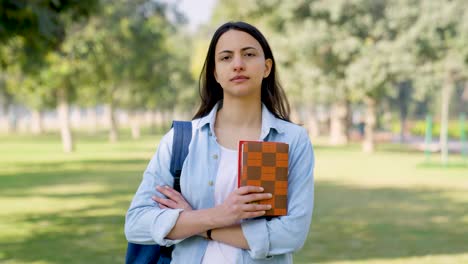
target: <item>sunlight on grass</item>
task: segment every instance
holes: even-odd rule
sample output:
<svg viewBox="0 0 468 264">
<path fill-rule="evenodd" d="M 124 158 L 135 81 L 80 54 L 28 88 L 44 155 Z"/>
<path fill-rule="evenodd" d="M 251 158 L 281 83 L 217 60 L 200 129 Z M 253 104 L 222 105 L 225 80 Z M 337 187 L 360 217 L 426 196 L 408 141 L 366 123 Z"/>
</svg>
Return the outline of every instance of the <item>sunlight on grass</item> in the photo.
<svg viewBox="0 0 468 264">
<path fill-rule="evenodd" d="M 326 262 L 329 264 L 418 264 L 422 263 L 429 264 L 463 264 L 468 263 L 468 254 L 461 254 L 459 255 L 432 255 L 419 257 L 407 258 L 397 258 L 389 260 L 390 259 L 370 259 L 366 260 L 346 261 L 338 261 Z M 301 263 L 308 263 L 306 262 L 298 262 Z"/>
<path fill-rule="evenodd" d="M 30 188 L 30 193 L 51 195 L 56 194 L 86 194 L 102 192 L 109 191 L 110 186 L 106 186 L 101 184 L 84 183 L 84 184 L 75 185 L 63 184 L 51 186 L 43 186 L 35 188 Z"/>
<path fill-rule="evenodd" d="M 468 189 L 466 182 L 468 173 L 468 168 L 461 167 L 448 169 L 443 167 L 431 168 L 420 167 L 419 164 L 423 159 L 423 155 L 419 155 L 403 153 L 380 153 L 377 155 L 369 155 L 357 151 L 352 153 L 340 153 L 329 149 L 322 151 L 318 150 L 318 154 L 316 160 L 316 180 L 330 180 L 370 188 L 390 186 L 401 188 L 412 188 L 416 187 L 457 189 L 464 190 Z M 446 179 L 450 176 L 450 180 Z"/>
<path fill-rule="evenodd" d="M 105 200 L 96 198 L 78 197 L 72 199 L 68 197 L 65 204 L 64 202 L 64 197 L 48 198 L 40 196 L 30 196 L 26 198 L 2 198 L 2 202 L 6 203 L 2 207 L 7 212 L 0 212 L 0 215 L 7 215 L 22 214 L 26 211 L 29 213 L 48 213 L 63 212 L 69 210 L 77 210 L 87 208 L 91 206 L 99 206 L 103 207 L 112 206 L 117 201 L 121 201 L 122 199 L 113 198 L 112 200 Z"/>
<path fill-rule="evenodd" d="M 468 225 L 468 215 L 467 215 L 462 218 L 462 222 Z"/>
<path fill-rule="evenodd" d="M 424 166 L 424 154 L 412 152 L 380 151 L 373 155 L 362 154 L 357 146 L 351 145 L 343 148 L 316 146 L 315 203 L 313 222 L 305 245 L 294 257 L 296 263 L 353 264 L 361 263 L 396 264 L 468 263 L 468 177 L 468 169 L 462 166 L 443 167 L 437 166 Z M 102 139 L 86 137 L 77 142 L 76 153 L 62 154 L 60 142 L 52 136 L 43 136 L 41 140 L 20 136 L 7 138 L 0 145 L 0 263 L 46 263 L 50 264 L 67 263 L 123 263 L 126 243 L 123 231 L 125 213 L 142 177 L 143 172 L 154 152 L 160 136 L 145 137 L 137 141 L 127 139 L 113 145 Z"/>
<path fill-rule="evenodd" d="M 103 141 L 78 142 L 76 153 L 62 154 L 59 140 L 37 141 L 13 137 L 0 145 L 0 231 L 0 263 L 122 263 L 126 243 L 123 234 L 123 223 L 126 210 L 142 176 L 143 171 L 154 152 L 158 137 L 147 137 L 137 142 L 126 141 L 113 145 Z"/>
</svg>

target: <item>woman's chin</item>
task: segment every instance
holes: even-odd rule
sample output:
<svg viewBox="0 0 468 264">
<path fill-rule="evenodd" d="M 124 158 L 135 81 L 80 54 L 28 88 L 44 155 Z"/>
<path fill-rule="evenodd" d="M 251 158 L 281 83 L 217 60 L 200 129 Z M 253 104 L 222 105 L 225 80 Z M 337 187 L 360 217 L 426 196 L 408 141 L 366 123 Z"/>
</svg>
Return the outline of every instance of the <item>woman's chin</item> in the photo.
<svg viewBox="0 0 468 264">
<path fill-rule="evenodd" d="M 253 89 L 238 87 L 240 88 L 235 87 L 234 89 L 225 90 L 224 93 L 226 99 L 226 97 L 239 98 L 248 98 L 256 96 L 256 95 L 258 92 Z"/>
</svg>

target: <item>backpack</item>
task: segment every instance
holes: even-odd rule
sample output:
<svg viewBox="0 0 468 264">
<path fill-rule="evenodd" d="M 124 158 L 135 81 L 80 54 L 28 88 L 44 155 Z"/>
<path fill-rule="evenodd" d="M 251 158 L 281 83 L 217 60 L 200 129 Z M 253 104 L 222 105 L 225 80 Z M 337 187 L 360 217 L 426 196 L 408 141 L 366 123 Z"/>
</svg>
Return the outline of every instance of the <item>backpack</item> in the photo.
<svg viewBox="0 0 468 264">
<path fill-rule="evenodd" d="M 173 121 L 172 127 L 174 128 L 174 134 L 172 148 L 172 152 L 170 170 L 174 178 L 174 189 L 180 192 L 180 177 L 183 163 L 188 153 L 188 147 L 190 143 L 192 135 L 192 125 L 190 121 Z M 126 264 L 169 264 L 171 261 L 171 257 L 174 246 L 168 247 L 156 245 L 141 245 L 128 242 L 126 257 Z"/>
</svg>

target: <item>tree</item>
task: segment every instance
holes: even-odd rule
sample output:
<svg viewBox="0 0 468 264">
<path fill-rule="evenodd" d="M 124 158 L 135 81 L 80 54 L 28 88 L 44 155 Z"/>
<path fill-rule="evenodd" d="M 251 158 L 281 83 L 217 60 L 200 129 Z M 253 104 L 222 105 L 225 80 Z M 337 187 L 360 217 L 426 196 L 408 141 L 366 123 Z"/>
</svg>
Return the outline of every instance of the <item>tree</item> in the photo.
<svg viewBox="0 0 468 264">
<path fill-rule="evenodd" d="M 89 0 L 81 1 L 54 0 L 44 1 L 4 0 L 1 4 L 0 15 L 0 45 L 4 45 L 11 39 L 17 37 L 21 38 L 21 52 L 25 59 L 20 61 L 22 62 L 21 76 L 39 76 L 44 73 L 47 80 L 47 72 L 43 72 L 43 67 L 46 67 L 52 63 L 58 62 L 61 52 L 63 52 L 62 45 L 66 37 L 67 28 L 71 26 L 74 22 L 81 21 L 88 17 L 92 11 L 96 9 L 98 2 Z M 67 99 L 69 86 L 57 87 L 58 107 L 59 112 L 62 118 L 61 127 L 61 133 L 64 151 L 70 153 L 73 149 L 71 133 L 68 123 L 68 108 Z M 59 73 L 68 74 L 69 70 L 63 63 L 57 68 Z M 42 89 L 37 86 L 36 90 Z M 5 71 L 4 67 L 1 71 Z"/>
<path fill-rule="evenodd" d="M 276 52 L 277 60 L 285 74 L 285 81 L 288 93 L 295 105 L 309 106 L 315 103 L 328 103 L 332 104 L 331 119 L 331 143 L 346 142 L 346 113 L 350 103 L 364 102 L 367 106 L 367 114 L 366 137 L 363 143 L 363 150 L 371 152 L 374 148 L 373 132 L 377 121 L 377 111 L 384 99 L 411 96 L 411 101 L 427 101 L 445 82 L 443 99 L 444 105 L 443 116 L 448 117 L 448 102 L 450 98 L 450 90 L 454 83 L 463 81 L 468 71 L 466 67 L 467 61 L 467 6 L 466 1 L 459 0 L 451 1 L 378 0 L 298 1 L 274 1 L 258 0 L 241 4 L 231 1 L 220 1 L 214 13 L 215 24 L 226 18 L 250 21 L 261 28 L 266 35 L 271 34 L 270 42 Z M 407 110 L 402 109 L 401 122 L 403 126 Z"/>
<path fill-rule="evenodd" d="M 425 84 L 431 81 L 434 90 L 439 90 L 441 99 L 441 131 L 440 135 L 441 155 L 442 163 L 446 164 L 448 159 L 448 145 L 447 147 L 448 135 L 449 103 L 454 87 L 457 82 L 462 82 L 468 78 L 468 49 L 466 45 L 468 41 L 468 16 L 466 12 L 468 5 L 467 1 L 459 0 L 453 1 L 439 1 L 421 2 L 420 11 L 420 15 L 416 22 L 408 33 L 408 43 L 415 43 L 412 47 L 417 60 L 419 71 L 417 82 Z"/>
<path fill-rule="evenodd" d="M 81 77 L 82 87 L 79 91 L 80 105 L 102 102 L 106 103 L 110 130 L 109 137 L 111 141 L 116 141 L 118 137 L 118 126 L 114 113 L 117 107 L 129 111 L 132 128 L 132 135 L 137 138 L 139 134 L 139 113 L 148 108 L 164 107 L 165 102 L 172 108 L 175 104 L 175 93 L 169 89 L 174 84 L 178 86 L 176 75 L 181 73 L 183 63 L 178 58 L 182 54 L 188 54 L 186 46 L 175 51 L 172 47 L 180 45 L 171 39 L 181 38 L 178 34 L 178 26 L 184 22 L 184 18 L 178 11 L 176 6 L 161 2 L 139 0 L 141 1 L 106 1 L 101 14 L 92 18 L 89 24 L 75 35 L 77 39 L 74 46 L 82 64 L 80 73 Z M 180 43 L 187 45 L 187 39 Z"/>
<path fill-rule="evenodd" d="M 57 49 L 66 37 L 66 29 L 68 21 L 78 21 L 87 18 L 98 6 L 98 1 L 86 0 L 81 1 L 61 0 L 27 1 L 28 0 L 2 0 L 0 8 L 0 44 L 6 42 L 10 39 L 16 36 L 21 37 L 24 44 L 23 52 L 37 60 L 43 57 L 48 51 Z M 29 61 L 25 66 L 34 65 L 33 61 Z"/>
</svg>

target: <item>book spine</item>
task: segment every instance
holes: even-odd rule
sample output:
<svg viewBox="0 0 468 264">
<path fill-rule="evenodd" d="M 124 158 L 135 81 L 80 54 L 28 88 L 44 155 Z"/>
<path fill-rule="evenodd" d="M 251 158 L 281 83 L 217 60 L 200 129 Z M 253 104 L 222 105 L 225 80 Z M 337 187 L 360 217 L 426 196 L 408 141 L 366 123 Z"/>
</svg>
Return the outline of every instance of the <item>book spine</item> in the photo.
<svg viewBox="0 0 468 264">
<path fill-rule="evenodd" d="M 245 141 L 239 141 L 238 150 L 238 185 L 237 183 L 238 188 L 240 187 L 240 183 L 242 174 L 242 146 L 244 142 Z"/>
</svg>

